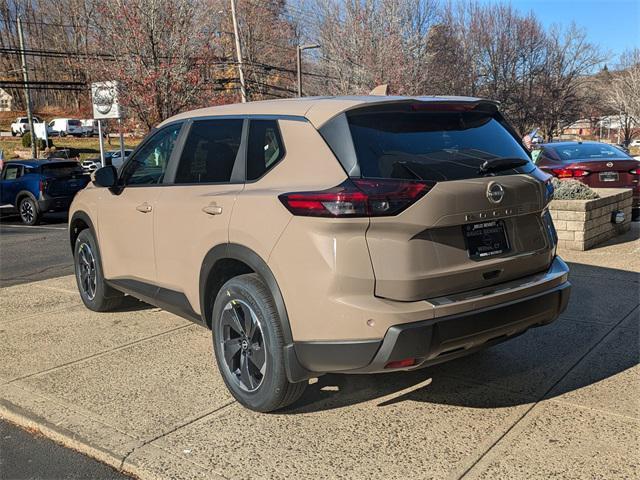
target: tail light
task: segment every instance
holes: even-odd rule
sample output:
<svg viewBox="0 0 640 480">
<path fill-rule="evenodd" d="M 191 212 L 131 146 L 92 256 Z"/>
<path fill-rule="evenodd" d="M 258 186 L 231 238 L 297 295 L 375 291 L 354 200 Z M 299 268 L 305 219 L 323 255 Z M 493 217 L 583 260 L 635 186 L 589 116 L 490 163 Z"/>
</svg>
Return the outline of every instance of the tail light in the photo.
<svg viewBox="0 0 640 480">
<path fill-rule="evenodd" d="M 553 169 L 552 172 L 556 177 L 561 178 L 568 178 L 583 177 L 588 175 L 592 172 L 586 170 L 578 169 Z"/>
<path fill-rule="evenodd" d="M 397 361 L 393 361 L 386 364 L 384 368 L 387 369 L 403 368 L 407 368 L 413 366 L 417 363 L 415 358 L 407 358 L 409 359 L 405 359 Z"/>
<path fill-rule="evenodd" d="M 46 180 L 40 179 L 39 184 L 39 192 L 42 193 L 46 190 L 47 184 Z"/>
<path fill-rule="evenodd" d="M 300 216 L 329 217 L 333 218 L 390 216 L 398 214 L 420 198 L 431 188 L 427 183 L 413 181 L 395 180 L 349 179 L 339 185 L 327 190 L 311 192 L 298 192 L 282 194 L 279 198 L 283 204 L 292 214 Z"/>
</svg>

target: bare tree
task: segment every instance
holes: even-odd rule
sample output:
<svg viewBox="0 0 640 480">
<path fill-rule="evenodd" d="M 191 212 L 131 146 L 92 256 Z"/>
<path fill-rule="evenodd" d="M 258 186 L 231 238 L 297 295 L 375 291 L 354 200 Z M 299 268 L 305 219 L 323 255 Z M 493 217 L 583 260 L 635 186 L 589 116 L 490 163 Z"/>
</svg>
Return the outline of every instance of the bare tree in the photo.
<svg viewBox="0 0 640 480">
<path fill-rule="evenodd" d="M 640 124 L 640 49 L 635 49 L 623 53 L 620 58 L 620 63 L 614 71 L 608 71 L 601 78 L 601 90 L 604 103 L 614 115 L 618 117 L 623 143 L 628 144 L 637 132 L 637 128 Z"/>
<path fill-rule="evenodd" d="M 367 92 L 380 83 L 389 83 L 393 92 L 399 94 L 423 94 L 427 84 L 426 70 L 428 66 L 427 49 L 427 35 L 436 18 L 435 2 L 431 1 L 407 0 L 349 0 L 342 2 L 319 0 L 313 5 L 313 13 L 318 19 L 315 30 L 317 40 L 322 46 L 317 71 L 332 80 L 325 84 L 326 91 L 321 93 L 361 94 Z"/>
<path fill-rule="evenodd" d="M 581 89 L 588 80 L 594 69 L 604 61 L 606 57 L 596 46 L 588 42 L 585 31 L 573 24 L 564 31 L 555 26 L 549 32 L 545 47 L 545 63 L 538 78 L 536 117 L 546 137 L 550 139 L 563 128 L 580 117 L 582 99 L 580 95 Z"/>
<path fill-rule="evenodd" d="M 217 30 L 212 4 L 203 0 L 194 0 L 187 2 L 167 0 L 115 0 L 108 2 L 95 1 L 95 20 L 96 36 L 94 41 L 99 52 L 109 52 L 108 56 L 98 55 L 87 65 L 92 80 L 118 80 L 122 88 L 121 103 L 149 128 L 161 121 L 185 109 L 212 102 L 214 83 L 217 73 L 212 71 L 220 59 L 215 55 L 212 32 Z"/>
</svg>

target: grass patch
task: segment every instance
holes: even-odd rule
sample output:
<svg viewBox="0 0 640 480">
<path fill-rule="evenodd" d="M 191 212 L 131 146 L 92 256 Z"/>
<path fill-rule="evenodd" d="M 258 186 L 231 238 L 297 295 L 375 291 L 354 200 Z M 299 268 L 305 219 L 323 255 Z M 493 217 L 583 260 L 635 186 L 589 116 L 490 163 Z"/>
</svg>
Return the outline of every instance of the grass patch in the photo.
<svg viewBox="0 0 640 480">
<path fill-rule="evenodd" d="M 83 138 L 65 137 L 51 137 L 56 148 L 67 148 L 72 149 L 78 153 L 81 160 L 98 157 L 100 152 L 99 145 L 99 139 L 96 137 Z M 21 143 L 21 137 L 0 137 L 0 150 L 4 150 L 5 159 L 18 158 L 15 153 L 15 149 L 24 150 Z M 125 138 L 125 148 L 132 149 L 136 147 L 140 142 L 141 138 Z M 119 149 L 119 140 L 112 138 L 110 146 L 105 139 L 104 146 L 106 151 Z"/>
</svg>

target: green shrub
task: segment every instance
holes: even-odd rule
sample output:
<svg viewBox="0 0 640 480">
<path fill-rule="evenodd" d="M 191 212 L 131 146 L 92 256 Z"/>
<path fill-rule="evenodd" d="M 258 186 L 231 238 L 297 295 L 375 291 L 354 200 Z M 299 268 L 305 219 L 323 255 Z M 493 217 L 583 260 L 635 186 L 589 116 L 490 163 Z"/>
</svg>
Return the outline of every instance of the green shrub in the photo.
<svg viewBox="0 0 640 480">
<path fill-rule="evenodd" d="M 53 142 L 50 138 L 46 143 L 44 139 L 38 139 L 36 144 L 39 151 L 43 150 L 49 147 L 49 148 L 53 146 Z M 22 146 L 25 148 L 31 148 L 31 132 L 26 132 L 22 137 Z"/>
<path fill-rule="evenodd" d="M 561 200 L 582 200 L 595 199 L 600 198 L 598 194 L 588 186 L 576 180 L 563 180 L 561 181 L 553 177 L 552 182 L 555 190 L 553 198 Z"/>
</svg>

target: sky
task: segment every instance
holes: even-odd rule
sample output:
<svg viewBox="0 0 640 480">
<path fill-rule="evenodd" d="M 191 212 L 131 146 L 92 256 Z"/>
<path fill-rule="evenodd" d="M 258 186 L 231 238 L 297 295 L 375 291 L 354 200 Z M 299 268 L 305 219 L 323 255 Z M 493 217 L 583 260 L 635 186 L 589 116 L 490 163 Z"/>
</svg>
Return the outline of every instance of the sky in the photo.
<svg viewBox="0 0 640 480">
<path fill-rule="evenodd" d="M 590 41 L 611 52 L 613 56 L 611 64 L 615 64 L 617 56 L 625 50 L 636 47 L 640 48 L 640 0 L 511 0 L 512 5 L 522 12 L 526 13 L 533 10 L 544 25 L 549 26 L 555 23 L 567 25 L 574 21 L 578 25 L 586 29 Z M 496 0 L 481 0 L 487 3 L 492 3 Z"/>
</svg>

